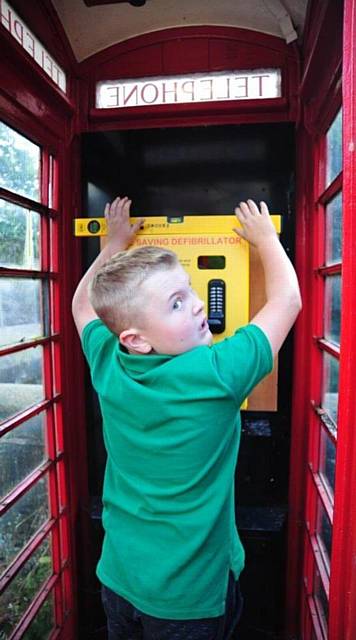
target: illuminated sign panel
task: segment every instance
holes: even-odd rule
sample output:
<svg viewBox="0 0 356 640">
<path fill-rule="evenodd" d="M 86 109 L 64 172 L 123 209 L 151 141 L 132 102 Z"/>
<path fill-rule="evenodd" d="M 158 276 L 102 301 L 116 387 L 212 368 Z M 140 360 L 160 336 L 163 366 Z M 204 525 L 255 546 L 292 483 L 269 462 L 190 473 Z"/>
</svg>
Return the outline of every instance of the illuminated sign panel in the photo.
<svg viewBox="0 0 356 640">
<path fill-rule="evenodd" d="M 66 77 L 64 72 L 39 41 L 28 28 L 25 24 L 5 0 L 0 0 L 0 5 L 1 23 L 10 33 L 21 46 L 35 61 L 62 91 L 66 93 Z"/>
<path fill-rule="evenodd" d="M 222 73 L 200 74 L 192 74 L 188 76 L 174 76 L 154 78 L 126 79 L 122 80 L 98 82 L 96 86 L 96 107 L 101 109 L 108 108 L 122 108 L 153 105 L 169 104 L 196 103 L 217 101 L 250 100 L 281 97 L 281 73 L 279 69 L 260 69 L 245 71 L 231 71 Z"/>
</svg>

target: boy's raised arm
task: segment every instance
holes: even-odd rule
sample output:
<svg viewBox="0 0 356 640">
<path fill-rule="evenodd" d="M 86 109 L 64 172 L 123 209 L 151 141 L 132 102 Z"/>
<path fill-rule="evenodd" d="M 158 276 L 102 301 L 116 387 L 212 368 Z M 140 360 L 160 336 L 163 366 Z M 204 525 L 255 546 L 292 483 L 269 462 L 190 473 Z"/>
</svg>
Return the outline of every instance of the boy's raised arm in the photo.
<svg viewBox="0 0 356 640">
<path fill-rule="evenodd" d="M 118 197 L 110 204 L 107 204 L 105 208 L 105 217 L 107 221 L 108 229 L 108 242 L 82 278 L 78 285 L 72 300 L 72 309 L 73 317 L 80 336 L 84 327 L 92 320 L 98 318 L 90 302 L 88 295 L 88 285 L 97 270 L 111 257 L 118 252 L 127 249 L 132 242 L 138 230 L 142 223 L 143 219 L 139 219 L 133 226 L 130 222 L 130 211 L 131 201 L 126 197 L 122 198 Z"/>
<path fill-rule="evenodd" d="M 234 211 L 243 228 L 236 228 L 235 232 L 255 246 L 259 253 L 264 269 L 267 302 L 250 322 L 260 327 L 269 339 L 273 355 L 277 354 L 292 326 L 302 306 L 298 280 L 293 266 L 280 243 L 269 214 L 267 206 L 263 201 L 259 209 L 253 200 L 242 202 Z"/>
</svg>

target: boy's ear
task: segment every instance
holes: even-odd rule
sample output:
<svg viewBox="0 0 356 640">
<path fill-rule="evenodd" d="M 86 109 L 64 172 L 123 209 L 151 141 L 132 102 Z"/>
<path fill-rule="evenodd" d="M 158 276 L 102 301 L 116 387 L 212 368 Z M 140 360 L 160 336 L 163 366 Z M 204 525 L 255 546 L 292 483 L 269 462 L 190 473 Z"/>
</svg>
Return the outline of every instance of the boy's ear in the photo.
<svg viewBox="0 0 356 640">
<path fill-rule="evenodd" d="M 129 328 L 129 329 L 122 331 L 119 336 L 120 343 L 131 353 L 142 354 L 147 354 L 152 351 L 152 347 L 147 341 L 137 330 L 133 328 Z"/>
</svg>

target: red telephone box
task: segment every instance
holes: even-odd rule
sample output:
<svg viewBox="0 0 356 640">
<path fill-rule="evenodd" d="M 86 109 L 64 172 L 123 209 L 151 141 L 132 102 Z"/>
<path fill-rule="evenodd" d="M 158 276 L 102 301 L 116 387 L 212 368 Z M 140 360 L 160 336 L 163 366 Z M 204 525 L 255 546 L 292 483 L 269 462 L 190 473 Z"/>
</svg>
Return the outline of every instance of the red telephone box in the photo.
<svg viewBox="0 0 356 640">
<path fill-rule="evenodd" d="M 278 391 L 275 408 L 262 411 L 258 401 L 243 417 L 243 434 L 237 481 L 237 518 L 247 552 L 245 576 L 246 609 L 238 637 L 313 640 L 352 640 L 356 637 L 355 580 L 356 518 L 352 488 L 356 474 L 356 446 L 353 430 L 356 373 L 355 332 L 355 163 L 355 0 L 309 0 L 303 36 L 298 43 L 238 26 L 184 25 L 150 31 L 104 48 L 78 63 L 55 1 L 0 3 L 1 82 L 0 93 L 0 539 L 0 628 L 4 638 L 43 637 L 48 638 L 106 637 L 94 567 L 101 542 L 99 495 L 105 456 L 100 438 L 100 420 L 70 313 L 71 297 L 83 270 L 99 249 L 98 240 L 73 237 L 72 218 L 102 215 L 102 204 L 120 188 L 129 189 L 138 213 L 163 216 L 168 209 L 202 214 L 231 212 L 237 192 L 270 201 L 282 216 L 282 242 L 295 261 L 303 296 L 303 311 L 280 356 Z M 279 72 L 280 88 L 275 95 L 264 94 L 264 77 L 270 69 Z M 104 109 L 97 97 L 101 84 L 110 82 L 109 102 Z M 233 75 L 217 90 L 214 81 L 229 72 Z M 176 100 L 179 91 L 185 92 L 185 101 Z"/>
</svg>

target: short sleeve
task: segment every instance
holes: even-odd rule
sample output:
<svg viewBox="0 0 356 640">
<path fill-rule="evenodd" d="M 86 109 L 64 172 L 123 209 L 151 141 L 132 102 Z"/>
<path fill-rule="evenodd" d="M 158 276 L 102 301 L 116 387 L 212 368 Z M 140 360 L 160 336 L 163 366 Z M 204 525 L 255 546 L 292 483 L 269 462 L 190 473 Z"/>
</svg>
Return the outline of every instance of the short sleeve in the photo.
<svg viewBox="0 0 356 640">
<path fill-rule="evenodd" d="M 88 362 L 90 368 L 93 376 L 94 370 L 100 366 L 100 362 L 104 359 L 108 350 L 112 351 L 113 345 L 117 342 L 117 338 L 100 320 L 96 319 L 87 324 L 82 331 L 81 339 L 83 351 Z"/>
<path fill-rule="evenodd" d="M 271 347 L 267 337 L 264 333 L 257 325 L 250 324 L 238 330 L 233 336 L 213 346 L 215 366 L 220 377 L 232 392 L 239 406 L 253 389 L 273 368 L 273 357 Z"/>
</svg>

